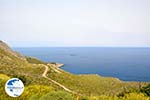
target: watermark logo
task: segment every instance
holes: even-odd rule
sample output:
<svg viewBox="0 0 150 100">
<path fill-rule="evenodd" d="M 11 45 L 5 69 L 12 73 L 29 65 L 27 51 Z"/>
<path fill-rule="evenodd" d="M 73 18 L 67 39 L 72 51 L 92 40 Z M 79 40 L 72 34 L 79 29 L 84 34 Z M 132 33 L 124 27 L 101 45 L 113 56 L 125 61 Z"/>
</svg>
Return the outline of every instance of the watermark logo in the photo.
<svg viewBox="0 0 150 100">
<path fill-rule="evenodd" d="M 24 89 L 24 85 L 22 81 L 20 79 L 16 78 L 12 78 L 8 80 L 5 85 L 5 90 L 8 95 L 12 97 L 17 97 L 21 95 L 23 93 Z"/>
</svg>

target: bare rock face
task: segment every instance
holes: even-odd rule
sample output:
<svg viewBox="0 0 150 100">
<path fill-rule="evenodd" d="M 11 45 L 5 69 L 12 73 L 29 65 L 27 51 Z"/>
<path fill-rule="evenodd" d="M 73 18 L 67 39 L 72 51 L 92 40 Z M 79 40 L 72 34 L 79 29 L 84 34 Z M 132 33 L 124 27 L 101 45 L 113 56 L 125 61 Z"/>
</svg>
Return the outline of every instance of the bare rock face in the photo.
<svg viewBox="0 0 150 100">
<path fill-rule="evenodd" d="M 22 60 L 26 60 L 26 58 L 22 55 L 17 52 L 13 51 L 7 44 L 0 40 L 0 49 L 4 50 L 5 51 L 18 58 Z"/>
</svg>

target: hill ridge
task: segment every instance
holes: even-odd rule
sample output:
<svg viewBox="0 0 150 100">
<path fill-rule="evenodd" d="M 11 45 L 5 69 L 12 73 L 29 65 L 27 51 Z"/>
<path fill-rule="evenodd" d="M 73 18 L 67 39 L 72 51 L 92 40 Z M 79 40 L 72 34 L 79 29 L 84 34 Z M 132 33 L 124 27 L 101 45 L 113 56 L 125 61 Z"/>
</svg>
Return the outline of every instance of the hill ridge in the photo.
<svg viewBox="0 0 150 100">
<path fill-rule="evenodd" d="M 21 59 L 22 60 L 26 60 L 26 58 L 21 54 L 12 50 L 6 43 L 1 40 L 0 41 L 0 49 L 1 49 L 11 54 L 11 55 L 15 55 L 14 56 Z"/>
</svg>

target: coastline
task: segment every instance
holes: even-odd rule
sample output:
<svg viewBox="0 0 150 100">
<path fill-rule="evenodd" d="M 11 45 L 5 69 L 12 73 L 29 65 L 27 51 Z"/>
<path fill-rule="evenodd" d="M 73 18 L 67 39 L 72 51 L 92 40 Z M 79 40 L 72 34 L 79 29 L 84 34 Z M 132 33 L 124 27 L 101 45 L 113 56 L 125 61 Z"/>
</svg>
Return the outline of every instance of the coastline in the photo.
<svg viewBox="0 0 150 100">
<path fill-rule="evenodd" d="M 64 66 L 64 64 L 58 63 L 57 62 L 56 67 L 60 68 L 60 67 Z"/>
<path fill-rule="evenodd" d="M 59 68 L 65 65 L 60 63 L 54 62 L 49 62 L 51 63 L 47 63 L 50 64 L 54 65 L 58 68 Z"/>
</svg>

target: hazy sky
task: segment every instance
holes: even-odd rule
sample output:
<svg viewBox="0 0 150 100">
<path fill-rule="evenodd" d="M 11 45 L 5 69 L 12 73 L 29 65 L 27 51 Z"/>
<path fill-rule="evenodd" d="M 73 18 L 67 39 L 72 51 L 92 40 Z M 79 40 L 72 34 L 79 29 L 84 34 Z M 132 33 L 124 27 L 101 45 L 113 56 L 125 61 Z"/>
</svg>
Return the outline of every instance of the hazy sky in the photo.
<svg viewBox="0 0 150 100">
<path fill-rule="evenodd" d="M 3 40 L 12 46 L 150 46 L 150 0 L 0 0 L 0 40 Z"/>
</svg>

